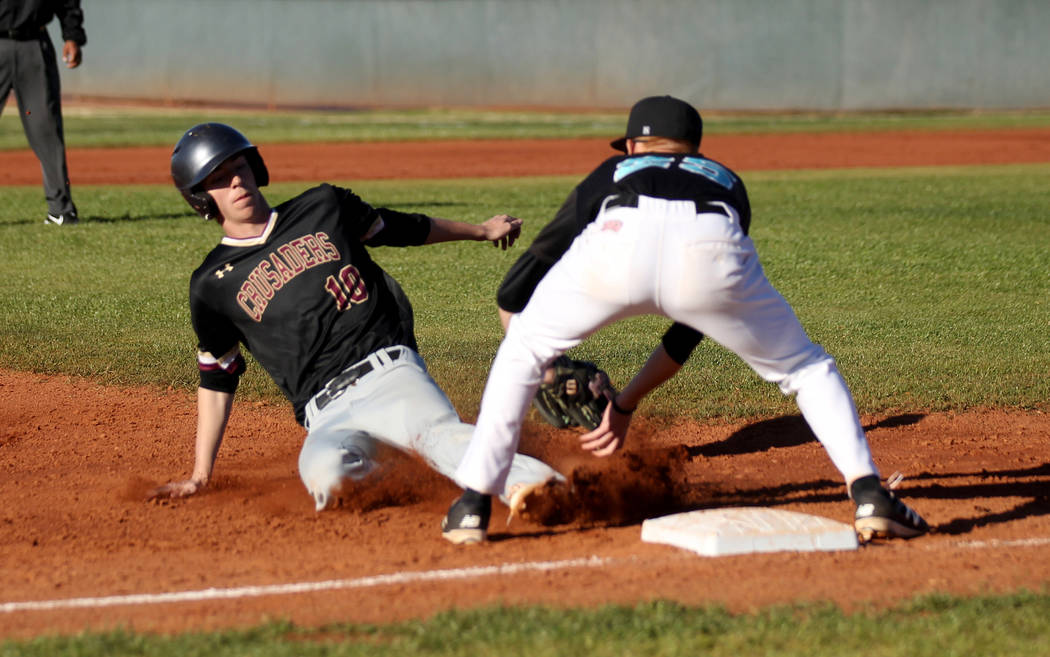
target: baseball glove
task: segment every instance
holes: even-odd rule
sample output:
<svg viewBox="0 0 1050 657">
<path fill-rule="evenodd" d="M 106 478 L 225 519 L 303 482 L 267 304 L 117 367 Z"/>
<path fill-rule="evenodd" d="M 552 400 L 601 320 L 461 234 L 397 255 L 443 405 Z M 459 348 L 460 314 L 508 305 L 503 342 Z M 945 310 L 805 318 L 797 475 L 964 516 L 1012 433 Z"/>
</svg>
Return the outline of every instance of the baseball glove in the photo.
<svg viewBox="0 0 1050 657">
<path fill-rule="evenodd" d="M 606 405 L 616 393 L 607 374 L 593 362 L 571 359 L 564 355 L 557 358 L 551 365 L 554 371 L 553 382 L 541 384 L 533 400 L 533 405 L 545 420 L 556 427 L 580 426 L 591 431 L 601 423 Z"/>
</svg>

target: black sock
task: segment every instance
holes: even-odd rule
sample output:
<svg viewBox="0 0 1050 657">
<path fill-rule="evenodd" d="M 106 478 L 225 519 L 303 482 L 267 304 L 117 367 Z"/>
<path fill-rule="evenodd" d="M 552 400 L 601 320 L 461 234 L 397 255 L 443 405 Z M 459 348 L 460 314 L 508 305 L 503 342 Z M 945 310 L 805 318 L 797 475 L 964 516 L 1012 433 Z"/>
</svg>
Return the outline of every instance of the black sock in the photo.
<svg viewBox="0 0 1050 657">
<path fill-rule="evenodd" d="M 860 504 L 869 500 L 873 496 L 883 494 L 884 490 L 878 475 L 869 475 L 853 481 L 850 487 L 850 496 L 855 503 Z"/>
<path fill-rule="evenodd" d="M 491 501 L 491 495 L 483 494 L 467 487 L 460 498 L 464 503 L 472 505 L 479 505 Z"/>
</svg>

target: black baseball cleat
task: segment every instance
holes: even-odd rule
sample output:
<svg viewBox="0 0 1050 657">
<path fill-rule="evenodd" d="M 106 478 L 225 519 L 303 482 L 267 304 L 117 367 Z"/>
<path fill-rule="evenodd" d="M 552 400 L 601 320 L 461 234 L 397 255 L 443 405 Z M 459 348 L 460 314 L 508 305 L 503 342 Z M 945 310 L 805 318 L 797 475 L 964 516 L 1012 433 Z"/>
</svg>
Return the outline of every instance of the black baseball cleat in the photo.
<svg viewBox="0 0 1050 657">
<path fill-rule="evenodd" d="M 857 506 L 855 517 L 855 528 L 862 542 L 867 542 L 875 538 L 910 538 L 924 534 L 929 531 L 929 526 L 919 514 L 904 503 L 891 491 L 883 487 L 877 476 L 873 475 L 854 481 L 849 494 Z"/>
<path fill-rule="evenodd" d="M 485 541 L 491 513 L 491 496 L 482 494 L 467 488 L 463 494 L 451 506 L 446 516 L 442 522 L 442 536 L 454 544 L 467 544 L 480 543 Z"/>
</svg>

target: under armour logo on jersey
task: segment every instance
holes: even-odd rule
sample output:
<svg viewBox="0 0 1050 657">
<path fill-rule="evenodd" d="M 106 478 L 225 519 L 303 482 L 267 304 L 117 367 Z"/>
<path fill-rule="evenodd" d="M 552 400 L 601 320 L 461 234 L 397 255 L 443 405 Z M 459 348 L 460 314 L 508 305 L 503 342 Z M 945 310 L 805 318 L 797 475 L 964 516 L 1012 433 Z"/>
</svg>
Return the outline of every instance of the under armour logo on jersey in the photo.
<svg viewBox="0 0 1050 657">
<path fill-rule="evenodd" d="M 226 273 L 233 271 L 233 266 L 227 262 L 226 265 L 221 269 L 215 271 L 215 275 L 220 279 L 224 277 Z"/>
</svg>

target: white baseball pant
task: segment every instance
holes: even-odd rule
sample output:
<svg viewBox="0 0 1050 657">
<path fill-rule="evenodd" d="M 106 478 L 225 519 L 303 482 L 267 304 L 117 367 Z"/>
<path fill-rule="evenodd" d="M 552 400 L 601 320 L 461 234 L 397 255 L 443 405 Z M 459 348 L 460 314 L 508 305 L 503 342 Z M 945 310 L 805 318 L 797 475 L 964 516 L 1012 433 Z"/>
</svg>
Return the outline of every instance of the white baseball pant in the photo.
<svg viewBox="0 0 1050 657">
<path fill-rule="evenodd" d="M 660 314 L 690 326 L 737 354 L 765 380 L 776 383 L 785 395 L 795 394 L 801 413 L 847 482 L 877 472 L 851 395 L 831 356 L 808 338 L 791 307 L 766 279 L 752 240 L 741 231 L 736 211 L 726 204 L 723 212 L 697 212 L 693 201 L 672 201 L 642 196 L 637 207 L 616 207 L 602 211 L 540 282 L 525 309 L 512 318 L 489 375 L 473 439 L 454 477 L 461 486 L 488 493 L 502 490 L 519 440 L 522 422 L 548 363 L 599 329 L 629 316 Z"/>
</svg>

